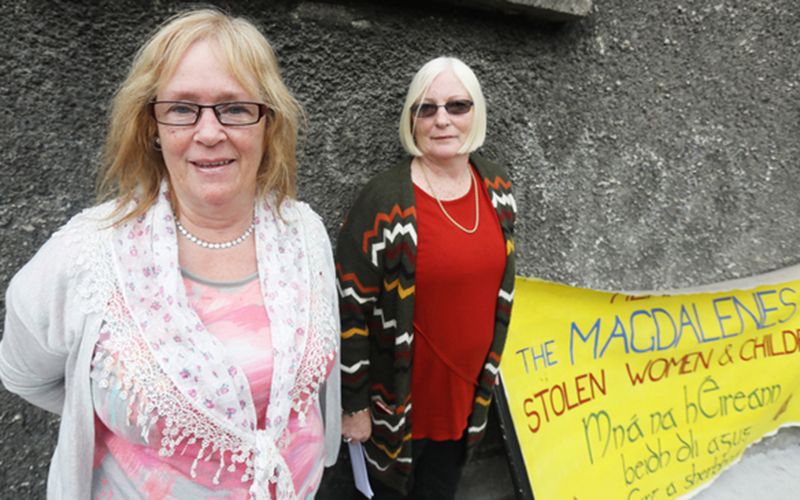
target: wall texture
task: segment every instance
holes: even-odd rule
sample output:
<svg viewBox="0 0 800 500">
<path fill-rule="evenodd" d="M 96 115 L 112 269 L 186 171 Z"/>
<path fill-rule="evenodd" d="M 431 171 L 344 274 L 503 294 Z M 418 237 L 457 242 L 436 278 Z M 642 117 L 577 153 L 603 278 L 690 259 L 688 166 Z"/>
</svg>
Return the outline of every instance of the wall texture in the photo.
<svg viewBox="0 0 800 500">
<path fill-rule="evenodd" d="M 489 130 L 485 152 L 508 166 L 517 185 L 519 273 L 600 289 L 657 289 L 697 285 L 754 274 L 796 263 L 800 239 L 795 216 L 800 212 L 799 133 L 800 8 L 795 0 L 679 0 L 668 2 L 595 1 L 590 17 L 567 25 L 540 24 L 513 17 L 463 10 L 451 5 L 398 2 L 241 1 L 220 3 L 261 22 L 279 54 L 286 79 L 309 113 L 299 176 L 301 196 L 322 214 L 332 236 L 357 190 L 373 175 L 403 156 L 395 130 L 404 91 L 417 67 L 442 53 L 456 55 L 475 68 L 489 102 Z M 93 200 L 93 183 L 110 98 L 139 44 L 160 21 L 182 6 L 172 0 L 75 2 L 11 0 L 0 3 L 0 125 L 0 290 L 54 229 Z M 0 486 L 17 498 L 41 496 L 58 421 L 0 390 Z M 478 457 L 497 466 L 502 447 L 495 431 Z M 325 478 L 334 492 L 347 489 L 345 470 Z M 501 464 L 494 497 L 508 497 L 507 472 Z M 765 453 L 797 436 L 784 431 L 756 452 Z M 474 484 L 463 491 L 475 498 L 488 498 Z"/>
</svg>

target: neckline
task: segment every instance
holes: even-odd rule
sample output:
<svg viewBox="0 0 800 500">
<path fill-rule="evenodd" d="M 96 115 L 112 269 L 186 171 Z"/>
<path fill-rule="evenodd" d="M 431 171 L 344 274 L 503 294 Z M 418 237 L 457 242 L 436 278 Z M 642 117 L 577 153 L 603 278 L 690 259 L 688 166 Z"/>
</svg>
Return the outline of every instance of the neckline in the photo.
<svg viewBox="0 0 800 500">
<path fill-rule="evenodd" d="M 469 190 L 462 196 L 457 198 L 446 200 L 441 200 L 441 203 L 446 204 L 452 204 L 465 201 L 464 200 L 468 197 L 474 196 L 473 189 L 472 185 Z M 436 199 L 428 193 L 421 187 L 416 184 L 412 182 L 415 193 L 419 194 L 420 193 L 426 198 L 432 202 L 436 204 Z"/>
<path fill-rule="evenodd" d="M 473 191 L 476 188 L 480 189 L 481 183 L 481 178 L 471 161 L 468 164 L 468 168 L 475 177 L 476 181 L 475 185 L 471 182 L 468 190 L 461 197 L 445 200 L 437 200 L 444 204 L 449 204 L 461 202 L 470 195 L 474 196 Z M 426 192 L 424 188 L 414 182 L 412 177 L 411 181 L 414 191 L 422 193 L 426 198 L 436 203 L 437 199 L 430 193 Z M 477 195 L 481 196 L 480 191 Z"/>
<path fill-rule="evenodd" d="M 215 288 L 236 288 L 248 284 L 257 279 L 258 275 L 257 271 L 252 274 L 238 280 L 226 281 L 219 281 L 207 279 L 197 275 L 181 267 L 180 270 L 182 277 L 186 278 L 193 282 L 208 286 Z"/>
</svg>

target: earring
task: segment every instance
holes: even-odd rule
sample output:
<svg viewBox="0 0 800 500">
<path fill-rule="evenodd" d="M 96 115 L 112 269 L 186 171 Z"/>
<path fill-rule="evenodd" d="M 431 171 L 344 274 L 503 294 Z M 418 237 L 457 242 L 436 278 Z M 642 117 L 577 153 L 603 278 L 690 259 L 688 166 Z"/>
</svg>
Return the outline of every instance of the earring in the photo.
<svg viewBox="0 0 800 500">
<path fill-rule="evenodd" d="M 153 142 L 153 146 L 154 150 L 161 152 L 162 148 L 159 136 L 155 136 Z"/>
</svg>

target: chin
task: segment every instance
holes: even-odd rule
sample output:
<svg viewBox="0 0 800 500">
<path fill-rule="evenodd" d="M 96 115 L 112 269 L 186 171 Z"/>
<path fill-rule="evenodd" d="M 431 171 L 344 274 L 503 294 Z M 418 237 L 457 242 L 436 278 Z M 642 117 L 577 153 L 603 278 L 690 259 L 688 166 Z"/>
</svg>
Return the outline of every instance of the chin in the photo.
<svg viewBox="0 0 800 500">
<path fill-rule="evenodd" d="M 442 160 L 450 160 L 460 155 L 457 148 L 449 148 L 445 149 L 435 149 L 427 153 L 428 156 Z"/>
<path fill-rule="evenodd" d="M 248 197 L 252 199 L 253 195 L 251 194 L 236 190 L 231 188 L 232 189 L 220 189 L 203 192 L 198 196 L 198 200 L 202 203 L 208 206 L 222 206 L 233 203 L 241 202 L 243 198 Z"/>
</svg>

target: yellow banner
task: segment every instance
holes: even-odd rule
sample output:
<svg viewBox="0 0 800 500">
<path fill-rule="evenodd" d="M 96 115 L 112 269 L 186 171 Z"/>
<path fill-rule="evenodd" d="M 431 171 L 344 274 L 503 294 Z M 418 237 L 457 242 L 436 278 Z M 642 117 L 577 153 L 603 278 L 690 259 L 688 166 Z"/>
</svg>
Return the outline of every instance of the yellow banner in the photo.
<svg viewBox="0 0 800 500">
<path fill-rule="evenodd" d="M 747 446 L 784 425 L 800 423 L 800 398 L 795 396 L 800 384 L 800 280 L 738 291 L 657 296 L 636 296 L 593 291 L 518 277 L 512 320 L 501 366 L 501 377 L 528 477 L 536 500 L 589 499 L 660 499 L 678 497 L 697 490 L 738 459 Z"/>
</svg>

